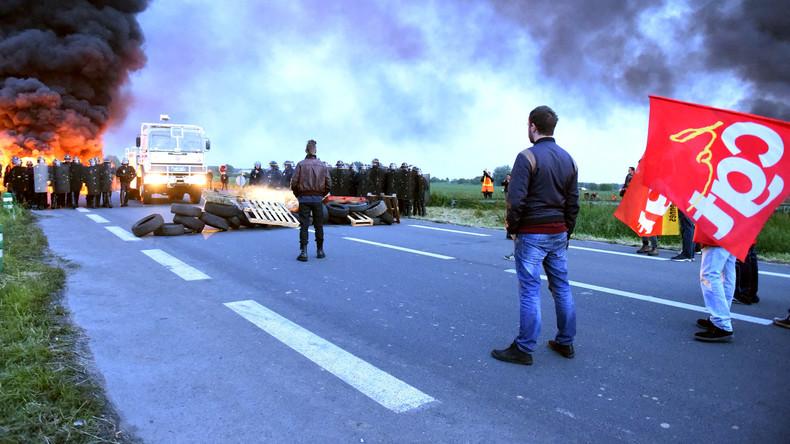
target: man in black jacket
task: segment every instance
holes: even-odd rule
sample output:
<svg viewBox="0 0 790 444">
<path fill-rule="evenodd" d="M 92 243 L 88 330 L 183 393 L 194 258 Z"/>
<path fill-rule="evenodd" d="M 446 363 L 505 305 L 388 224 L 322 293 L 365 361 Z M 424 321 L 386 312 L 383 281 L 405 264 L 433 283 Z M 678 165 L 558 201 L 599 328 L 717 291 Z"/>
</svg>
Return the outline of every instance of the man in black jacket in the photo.
<svg viewBox="0 0 790 444">
<path fill-rule="evenodd" d="M 574 354 L 573 342 L 576 332 L 576 320 L 574 303 L 568 282 L 566 253 L 570 236 L 574 228 L 579 209 L 577 184 L 578 174 L 576 164 L 570 155 L 555 142 L 553 135 L 558 119 L 557 114 L 548 106 L 540 106 L 531 111 L 529 118 L 529 138 L 533 145 L 519 153 L 513 167 L 507 197 L 506 230 L 515 239 L 515 258 L 520 291 L 520 331 L 514 342 L 506 349 L 492 351 L 492 357 L 503 361 L 527 365 L 533 364 L 531 353 L 535 350 L 541 327 L 540 304 L 541 271 L 545 271 L 556 307 L 558 332 L 554 339 L 547 342 L 550 348 L 566 358 L 572 358 Z"/>
<path fill-rule="evenodd" d="M 328 169 L 316 156 L 317 149 L 315 140 L 309 140 L 306 147 L 306 158 L 297 164 L 291 183 L 291 188 L 299 202 L 300 230 L 299 236 L 300 244 L 300 254 L 296 259 L 305 263 L 308 259 L 306 251 L 308 242 L 308 233 L 310 214 L 312 216 L 317 247 L 316 257 L 320 259 L 326 257 L 323 248 L 324 241 L 323 222 L 323 197 L 329 193 L 330 187 L 330 180 Z"/>
</svg>

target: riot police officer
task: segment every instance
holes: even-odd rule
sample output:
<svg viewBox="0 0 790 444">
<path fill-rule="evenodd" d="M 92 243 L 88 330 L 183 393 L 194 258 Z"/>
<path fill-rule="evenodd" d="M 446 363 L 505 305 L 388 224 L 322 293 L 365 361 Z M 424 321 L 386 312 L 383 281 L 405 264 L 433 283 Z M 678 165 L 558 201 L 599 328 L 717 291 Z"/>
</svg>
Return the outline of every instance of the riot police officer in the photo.
<svg viewBox="0 0 790 444">
<path fill-rule="evenodd" d="M 70 197 L 71 209 L 77 209 L 80 195 L 83 184 L 83 175 L 84 167 L 81 163 L 79 158 L 75 156 L 70 168 L 70 188 L 69 193 Z"/>
<path fill-rule="evenodd" d="M 18 205 L 23 205 L 25 202 L 25 194 L 27 186 L 27 171 L 26 167 L 22 166 L 21 161 L 16 155 L 12 159 L 12 168 L 7 172 L 5 182 L 7 187 L 14 195 L 14 197 Z"/>
<path fill-rule="evenodd" d="M 61 206 L 64 208 L 74 207 L 72 200 L 71 183 L 71 177 L 72 161 L 70 155 L 66 154 L 62 163 L 62 167 L 66 170 L 66 175 L 68 179 L 69 184 L 66 190 L 63 202 L 61 202 Z"/>
<path fill-rule="evenodd" d="M 262 168 L 260 161 L 255 161 L 254 167 L 251 171 L 249 175 L 249 185 L 253 186 L 264 185 L 264 179 L 265 173 Z"/>
<path fill-rule="evenodd" d="M 341 160 L 337 160 L 335 168 L 330 169 L 330 181 L 331 193 L 336 196 L 345 196 L 342 186 L 342 179 L 341 181 L 342 172 L 345 168 L 344 162 Z"/>
<path fill-rule="evenodd" d="M 25 196 L 26 202 L 28 207 L 37 207 L 35 197 L 34 176 L 34 172 L 33 163 L 30 159 L 26 163 L 26 175 L 27 181 L 25 189 Z"/>
<path fill-rule="evenodd" d="M 100 205 L 105 208 L 112 208 L 111 201 L 112 187 L 113 177 L 114 175 L 111 167 L 109 158 L 104 158 L 103 163 L 98 167 L 99 175 L 99 190 L 101 198 Z"/>
<path fill-rule="evenodd" d="M 121 163 L 121 167 L 117 169 L 115 176 L 118 177 L 120 184 L 120 190 L 119 194 L 120 206 L 124 207 L 128 206 L 128 190 L 129 190 L 131 181 L 136 178 L 136 172 L 134 167 L 130 166 L 128 159 L 124 158 Z"/>
<path fill-rule="evenodd" d="M 57 159 L 54 159 L 52 167 L 52 178 L 53 192 L 51 198 L 51 208 L 64 208 L 66 200 L 66 193 L 70 192 L 70 170 Z"/>
<path fill-rule="evenodd" d="M 50 169 L 45 160 L 41 155 L 37 160 L 37 164 L 33 168 L 33 176 L 35 196 L 34 204 L 39 209 L 47 209 L 47 198 L 48 184 L 50 177 Z"/>
<path fill-rule="evenodd" d="M 390 163 L 388 168 L 384 174 L 384 193 L 389 196 L 395 194 L 395 186 L 396 166 L 394 163 Z"/>
<path fill-rule="evenodd" d="M 284 169 L 282 175 L 282 186 L 285 188 L 290 188 L 290 183 L 294 173 L 293 162 L 289 160 L 284 162 Z"/>
<path fill-rule="evenodd" d="M 413 195 L 413 186 L 409 169 L 408 164 L 404 161 L 401 166 L 397 171 L 395 175 L 395 189 L 401 214 L 408 217 L 411 213 L 411 199 Z"/>
<path fill-rule="evenodd" d="M 413 166 L 411 174 L 413 186 L 413 215 L 425 216 L 425 193 L 427 185 L 426 180 L 421 173 L 420 169 L 416 166 Z"/>
<path fill-rule="evenodd" d="M 98 170 L 96 164 L 95 158 L 90 158 L 88 167 L 84 168 L 82 177 L 87 190 L 87 194 L 86 199 L 88 208 L 96 208 L 98 205 L 99 181 Z"/>
<path fill-rule="evenodd" d="M 361 196 L 366 196 L 366 188 L 368 173 L 368 168 L 360 163 L 359 165 L 359 169 L 355 177 L 354 183 L 355 185 L 354 189 L 355 193 L 354 195 Z"/>
<path fill-rule="evenodd" d="M 363 195 L 371 194 L 374 195 L 379 195 L 384 192 L 385 172 L 380 166 L 379 159 L 375 158 L 372 161 L 371 166 L 368 170 Z"/>
<path fill-rule="evenodd" d="M 279 188 L 282 183 L 282 173 L 279 169 L 278 163 L 276 161 L 272 161 L 269 163 L 270 169 L 267 171 L 265 183 L 268 187 L 273 188 Z"/>
</svg>

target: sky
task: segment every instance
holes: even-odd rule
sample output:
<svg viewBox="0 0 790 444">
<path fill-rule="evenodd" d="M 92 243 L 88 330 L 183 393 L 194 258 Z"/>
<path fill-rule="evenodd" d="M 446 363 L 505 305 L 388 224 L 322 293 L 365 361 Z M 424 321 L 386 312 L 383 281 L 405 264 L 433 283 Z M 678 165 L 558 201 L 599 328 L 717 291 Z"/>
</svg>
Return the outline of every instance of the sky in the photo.
<svg viewBox="0 0 790 444">
<path fill-rule="evenodd" d="M 118 155 L 133 144 L 141 122 L 157 121 L 161 113 L 169 114 L 173 122 L 202 125 L 213 145 L 207 162 L 252 168 L 253 163 L 302 159 L 307 139 L 317 139 L 319 157 L 333 165 L 337 160 L 413 164 L 435 177 L 466 178 L 480 175 L 482 170 L 512 164 L 518 152 L 528 146 L 527 119 L 530 109 L 549 104 L 560 116 L 554 137 L 577 160 L 580 182 L 620 182 L 645 149 L 649 94 L 742 111 L 751 111 L 760 105 L 780 114 L 788 77 L 770 78 L 736 60 L 731 63 L 725 59 L 740 55 L 724 51 L 731 42 L 710 22 L 748 27 L 749 20 L 740 20 L 742 2 L 624 1 L 606 0 L 587 2 L 537 1 L 325 1 L 317 0 L 261 1 L 158 0 L 137 16 L 145 38 L 146 65 L 133 73 L 122 91 L 129 106 L 114 119 L 104 135 L 105 153 Z M 752 55 L 766 51 L 765 59 L 789 54 L 785 37 L 752 49 Z M 786 25 L 787 13 L 778 12 L 777 27 Z M 761 89 L 769 91 L 758 105 L 753 99 Z M 769 10 L 757 19 L 774 19 Z M 759 60 L 769 65 L 782 60 Z"/>
</svg>

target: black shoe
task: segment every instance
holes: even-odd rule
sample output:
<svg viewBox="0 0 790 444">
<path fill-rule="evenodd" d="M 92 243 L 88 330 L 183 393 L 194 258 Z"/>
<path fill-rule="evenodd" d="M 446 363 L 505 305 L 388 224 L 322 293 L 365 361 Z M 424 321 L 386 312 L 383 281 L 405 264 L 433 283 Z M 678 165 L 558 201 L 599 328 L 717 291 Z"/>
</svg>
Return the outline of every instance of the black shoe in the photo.
<svg viewBox="0 0 790 444">
<path fill-rule="evenodd" d="M 323 249 L 318 249 L 316 254 L 316 258 L 321 259 L 325 258 L 326 257 L 324 252 Z"/>
<path fill-rule="evenodd" d="M 714 325 L 710 320 L 709 318 L 701 318 L 697 320 L 696 325 L 700 328 L 702 328 L 708 330 L 714 327 Z"/>
<path fill-rule="evenodd" d="M 553 340 L 549 340 L 548 343 L 549 348 L 566 358 L 570 359 L 574 357 L 575 353 L 573 345 L 563 345 Z"/>
<path fill-rule="evenodd" d="M 508 348 L 499 350 L 491 350 L 491 356 L 498 360 L 507 362 L 525 365 L 532 365 L 533 361 L 531 354 L 520 350 L 514 341 Z"/>
<path fill-rule="evenodd" d="M 694 339 L 697 340 L 707 342 L 729 342 L 733 337 L 733 332 L 723 330 L 713 325 L 712 328 L 702 332 L 698 332 L 694 334 Z"/>
<path fill-rule="evenodd" d="M 745 299 L 733 298 L 732 302 L 735 304 L 744 305 L 752 305 L 753 302 L 750 300 Z"/>
<path fill-rule="evenodd" d="M 306 249 L 302 249 L 298 257 L 297 256 L 297 260 L 302 262 L 306 262 L 308 261 L 308 257 L 306 251 Z"/>
<path fill-rule="evenodd" d="M 659 254 L 658 250 L 655 248 L 653 248 L 646 252 L 646 254 L 649 256 L 658 256 Z"/>
<path fill-rule="evenodd" d="M 641 248 L 636 251 L 636 253 L 641 254 L 645 254 L 649 252 L 650 251 L 650 247 L 647 245 L 643 245 Z"/>
<path fill-rule="evenodd" d="M 682 262 L 692 262 L 694 261 L 693 257 L 689 257 L 682 254 L 678 254 L 670 259 L 671 261 Z"/>
<path fill-rule="evenodd" d="M 789 315 L 785 318 L 774 318 L 773 320 L 773 324 L 781 327 L 790 329 L 790 315 Z"/>
</svg>

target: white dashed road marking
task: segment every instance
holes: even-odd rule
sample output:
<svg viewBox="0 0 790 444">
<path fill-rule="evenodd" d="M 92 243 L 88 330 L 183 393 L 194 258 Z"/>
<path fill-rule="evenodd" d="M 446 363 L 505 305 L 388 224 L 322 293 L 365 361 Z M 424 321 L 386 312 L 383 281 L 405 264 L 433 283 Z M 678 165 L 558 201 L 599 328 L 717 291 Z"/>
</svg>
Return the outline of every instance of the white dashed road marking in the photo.
<svg viewBox="0 0 790 444">
<path fill-rule="evenodd" d="M 773 272 L 763 271 L 758 271 L 759 274 L 764 275 L 778 277 L 786 278 L 790 278 L 790 274 L 785 274 Z"/>
<path fill-rule="evenodd" d="M 440 259 L 447 260 L 451 260 L 456 258 L 448 256 L 439 254 L 418 250 L 387 244 L 365 240 L 351 237 L 343 237 L 343 239 L 366 244 L 392 249 L 435 258 Z"/>
<path fill-rule="evenodd" d="M 109 223 L 109 220 L 99 215 L 95 214 L 86 214 L 87 217 L 94 221 L 98 223 Z"/>
<path fill-rule="evenodd" d="M 141 239 L 135 236 L 131 233 L 117 226 L 105 226 L 106 229 L 121 239 L 125 241 L 141 241 Z"/>
<path fill-rule="evenodd" d="M 79 207 L 76 209 L 78 212 L 85 213 L 89 213 L 90 211 L 90 210 L 85 208 Z"/>
<path fill-rule="evenodd" d="M 254 301 L 245 300 L 226 303 L 224 305 L 283 343 L 339 378 L 379 404 L 396 413 L 403 413 L 436 401 L 434 398 L 316 335 Z"/>
<path fill-rule="evenodd" d="M 570 285 L 572 286 L 634 299 L 680 308 L 703 313 L 708 313 L 707 309 L 704 307 L 641 294 L 589 284 L 573 281 L 569 281 Z M 734 313 L 731 313 L 731 318 L 762 325 L 768 325 L 772 324 L 772 320 Z M 506 272 L 516 274 L 516 269 L 507 269 Z M 547 280 L 546 275 L 541 275 L 541 280 Z"/>
<path fill-rule="evenodd" d="M 409 226 L 417 228 L 441 231 L 454 233 L 474 236 L 485 237 L 489 237 L 492 235 L 487 234 L 471 232 L 458 230 L 441 228 L 422 225 L 409 225 Z"/>
<path fill-rule="evenodd" d="M 187 264 L 165 252 L 159 249 L 153 249 L 149 250 L 142 250 L 140 251 L 155 261 L 163 265 L 171 271 L 183 279 L 189 281 L 211 279 L 208 275 Z"/>
<path fill-rule="evenodd" d="M 616 255 L 632 257 L 651 260 L 664 261 L 670 260 L 671 259 L 654 256 L 650 256 L 641 254 L 627 253 L 593 248 L 576 246 L 571 246 L 568 248 L 572 249 L 602 253 Z"/>
</svg>

